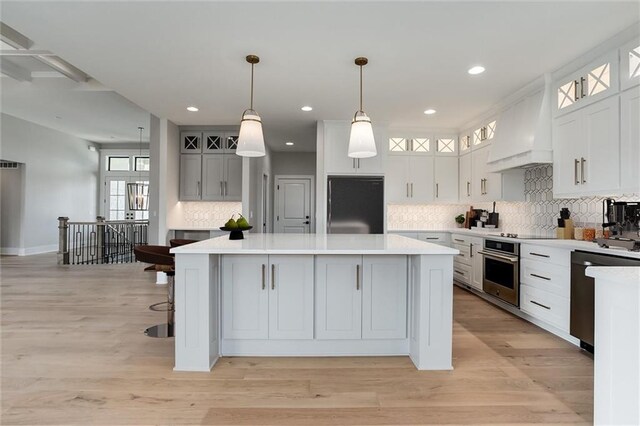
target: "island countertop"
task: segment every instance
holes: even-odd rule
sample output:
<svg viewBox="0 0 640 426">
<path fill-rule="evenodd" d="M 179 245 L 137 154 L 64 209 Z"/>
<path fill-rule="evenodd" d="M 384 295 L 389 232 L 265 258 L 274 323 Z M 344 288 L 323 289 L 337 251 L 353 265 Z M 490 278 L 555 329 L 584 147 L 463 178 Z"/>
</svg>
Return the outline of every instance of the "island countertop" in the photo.
<svg viewBox="0 0 640 426">
<path fill-rule="evenodd" d="M 458 250 L 397 235 L 386 234 L 275 234 L 247 233 L 244 240 L 232 240 L 226 235 L 175 248 L 170 251 L 175 254 L 358 254 L 409 255 L 458 255 Z"/>
</svg>

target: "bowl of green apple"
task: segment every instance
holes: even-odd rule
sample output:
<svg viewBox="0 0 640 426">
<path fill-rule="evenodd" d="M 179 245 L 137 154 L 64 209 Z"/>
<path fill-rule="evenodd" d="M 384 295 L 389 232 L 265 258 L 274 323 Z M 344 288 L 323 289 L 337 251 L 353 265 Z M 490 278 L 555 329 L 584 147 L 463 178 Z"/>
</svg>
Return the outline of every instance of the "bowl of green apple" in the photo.
<svg viewBox="0 0 640 426">
<path fill-rule="evenodd" d="M 252 229 L 245 217 L 239 214 L 239 218 L 235 220 L 235 214 L 227 221 L 223 227 L 219 228 L 224 231 L 230 232 L 229 240 L 239 240 L 244 239 L 243 231 Z"/>
</svg>

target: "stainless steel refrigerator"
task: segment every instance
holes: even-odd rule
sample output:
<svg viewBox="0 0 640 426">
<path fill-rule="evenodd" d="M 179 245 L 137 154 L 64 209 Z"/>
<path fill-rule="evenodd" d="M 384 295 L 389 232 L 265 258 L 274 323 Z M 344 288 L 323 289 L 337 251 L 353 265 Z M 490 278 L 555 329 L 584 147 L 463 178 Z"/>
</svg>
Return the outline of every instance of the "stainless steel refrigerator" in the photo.
<svg viewBox="0 0 640 426">
<path fill-rule="evenodd" d="M 328 202 L 327 233 L 332 234 L 384 234 L 384 177 L 356 177 L 330 176 L 328 180 Z"/>
</svg>

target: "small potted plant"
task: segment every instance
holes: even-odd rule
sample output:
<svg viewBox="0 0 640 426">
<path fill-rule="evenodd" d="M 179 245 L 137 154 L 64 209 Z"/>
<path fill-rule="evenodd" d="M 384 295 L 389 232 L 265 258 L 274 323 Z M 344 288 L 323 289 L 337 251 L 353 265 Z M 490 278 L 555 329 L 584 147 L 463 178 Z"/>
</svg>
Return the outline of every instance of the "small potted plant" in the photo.
<svg viewBox="0 0 640 426">
<path fill-rule="evenodd" d="M 454 219 L 458 226 L 458 227 L 462 227 L 465 221 L 465 217 L 463 214 L 459 214 L 459 215 L 454 218 L 456 219 Z"/>
</svg>

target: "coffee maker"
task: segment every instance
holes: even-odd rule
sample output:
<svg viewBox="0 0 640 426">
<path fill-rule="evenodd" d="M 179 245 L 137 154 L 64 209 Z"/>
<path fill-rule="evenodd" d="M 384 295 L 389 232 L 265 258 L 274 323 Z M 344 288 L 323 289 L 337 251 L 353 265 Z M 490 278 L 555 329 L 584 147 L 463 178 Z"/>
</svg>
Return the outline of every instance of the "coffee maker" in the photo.
<svg viewBox="0 0 640 426">
<path fill-rule="evenodd" d="M 616 201 L 612 199 L 605 199 L 603 202 L 603 228 L 609 228 L 609 236 L 605 238 L 601 238 L 597 239 L 597 243 L 602 247 L 620 247 L 635 251 L 640 251 L 640 201 L 636 202 L 630 202 Z"/>
</svg>

